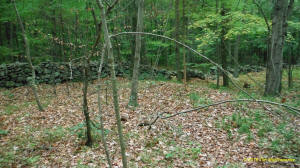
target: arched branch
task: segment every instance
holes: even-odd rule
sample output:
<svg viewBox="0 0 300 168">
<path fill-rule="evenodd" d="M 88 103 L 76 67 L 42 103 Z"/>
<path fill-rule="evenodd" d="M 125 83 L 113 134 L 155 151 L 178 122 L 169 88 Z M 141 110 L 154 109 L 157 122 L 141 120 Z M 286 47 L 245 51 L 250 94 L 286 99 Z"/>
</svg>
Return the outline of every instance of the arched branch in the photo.
<svg viewBox="0 0 300 168">
<path fill-rule="evenodd" d="M 170 41 L 174 42 L 186 48 L 196 54 L 200 56 L 208 61 L 212 64 L 219 68 L 222 72 L 224 72 L 227 77 L 228 75 L 228 77 L 233 85 L 238 89 L 244 93 L 250 98 L 254 100 L 256 100 L 256 99 L 243 89 L 231 78 L 232 74 L 228 71 L 222 68 L 222 66 L 221 66 L 210 59 L 204 55 L 200 53 L 194 49 L 183 43 L 169 37 L 162 35 L 150 33 L 144 32 L 121 32 L 116 34 L 110 35 L 110 39 L 111 38 L 123 35 L 134 35 L 139 34 L 153 36 L 158 37 L 169 40 Z M 266 109 L 267 109 L 262 103 L 261 105 Z"/>
</svg>

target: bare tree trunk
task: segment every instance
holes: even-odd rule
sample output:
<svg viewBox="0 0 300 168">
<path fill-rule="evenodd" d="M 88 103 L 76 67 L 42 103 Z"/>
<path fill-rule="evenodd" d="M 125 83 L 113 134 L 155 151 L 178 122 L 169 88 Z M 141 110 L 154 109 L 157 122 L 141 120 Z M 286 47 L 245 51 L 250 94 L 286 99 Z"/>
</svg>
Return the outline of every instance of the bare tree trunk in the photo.
<svg viewBox="0 0 300 168">
<path fill-rule="evenodd" d="M 287 26 L 287 19 L 289 12 L 289 11 L 293 4 L 293 0 L 289 1 L 292 2 L 288 8 L 288 0 L 277 0 L 273 9 L 272 29 L 271 48 L 271 55 L 268 59 L 266 76 L 266 80 L 265 95 L 273 95 L 271 96 L 279 95 L 281 90 L 282 71 L 283 49 Z"/>
<path fill-rule="evenodd" d="M 180 23 L 179 6 L 179 0 L 175 0 L 175 38 L 178 42 L 179 41 L 180 31 Z M 177 79 L 178 80 L 180 81 L 182 79 L 181 68 L 181 64 L 180 51 L 179 46 L 176 42 L 175 46 L 176 62 Z"/>
<path fill-rule="evenodd" d="M 56 12 L 54 8 L 52 11 L 53 30 L 52 31 L 52 40 L 53 48 L 51 49 L 52 53 L 52 61 L 55 62 L 56 58 L 57 60 L 56 47 L 57 45 L 54 39 L 56 38 Z M 51 77 L 51 81 L 52 79 L 51 83 L 53 90 L 53 94 L 56 96 L 57 95 L 56 88 L 55 75 L 54 70 L 54 66 L 52 66 L 51 70 L 52 72 Z M 52 3 L 57 3 L 53 0 L 52 0 Z"/>
<path fill-rule="evenodd" d="M 60 45 L 61 49 L 60 47 L 61 51 L 61 55 L 62 61 L 63 59 L 66 63 L 68 60 L 68 59 L 65 55 L 65 51 L 64 47 L 65 43 L 65 32 L 63 19 L 62 10 L 62 0 L 60 1 L 61 5 L 60 14 L 60 18 L 61 34 L 61 38 L 62 44 Z M 70 94 L 69 84 L 68 82 L 64 83 L 66 84 L 66 90 L 68 97 Z"/>
<path fill-rule="evenodd" d="M 182 15 L 183 21 L 182 21 L 183 37 L 183 41 L 187 40 L 186 39 L 187 27 L 187 19 L 185 15 L 185 0 L 182 0 Z M 183 60 L 184 74 L 183 72 L 184 78 L 183 78 L 184 80 L 184 85 L 186 90 L 187 88 L 187 73 L 186 58 L 186 51 L 184 48 L 183 53 Z"/>
<path fill-rule="evenodd" d="M 12 1 L 14 5 L 15 10 L 19 24 L 21 28 L 23 37 L 24 38 L 25 48 L 26 51 L 25 52 L 26 56 L 32 71 L 32 75 L 31 84 L 32 88 L 36 101 L 38 108 L 40 111 L 44 111 L 44 110 L 40 102 L 37 91 L 37 87 L 35 83 L 35 80 L 36 76 L 34 67 L 31 60 L 30 49 L 30 47 L 26 34 L 22 21 L 16 6 L 15 0 L 12 0 Z"/>
<path fill-rule="evenodd" d="M 288 87 L 291 88 L 292 88 L 292 68 L 293 70 L 292 65 L 293 54 L 292 50 L 293 52 L 293 47 L 289 47 L 290 51 L 289 50 L 288 61 Z M 286 37 L 287 34 L 288 22 L 287 23 L 288 18 L 291 14 L 294 2 L 294 0 L 290 0 L 288 8 L 284 16 L 283 33 Z"/>
<path fill-rule="evenodd" d="M 111 78 L 113 94 L 113 101 L 116 119 L 117 121 L 118 131 L 120 144 L 121 150 L 123 167 L 126 168 L 128 167 L 127 164 L 126 148 L 125 143 L 123 138 L 122 125 L 120 115 L 119 105 L 118 94 L 118 90 L 116 82 L 116 77 L 115 70 L 114 59 L 111 41 L 109 36 L 106 19 L 106 16 L 102 2 L 102 0 L 97 0 L 98 5 L 101 11 L 102 27 L 104 34 L 105 41 L 107 48 L 108 52 L 108 56 L 110 64 L 111 74 Z"/>
<path fill-rule="evenodd" d="M 136 36 L 136 44 L 135 53 L 134 64 L 133 73 L 131 90 L 131 94 L 129 104 L 135 107 L 138 106 L 138 76 L 140 63 L 141 45 L 141 39 L 142 39 L 140 34 L 139 34 L 137 35 Z M 143 30 L 143 20 L 144 0 L 138 0 L 138 5 L 137 28 L 137 32 L 142 32 Z"/>
<path fill-rule="evenodd" d="M 239 49 L 240 41 L 240 37 L 238 34 L 236 41 L 235 41 L 234 56 L 233 60 L 234 62 L 234 77 L 237 78 L 238 78 L 239 74 L 239 62 L 238 64 L 239 56 Z"/>
<path fill-rule="evenodd" d="M 104 61 L 105 49 L 106 48 L 105 43 L 103 46 L 102 53 L 99 70 L 98 71 L 98 81 L 97 93 L 98 91 L 97 97 L 98 107 L 100 123 L 100 127 L 102 136 L 101 135 L 101 140 L 104 146 L 106 156 L 109 167 L 110 168 L 112 168 L 112 165 L 108 148 L 106 141 L 106 135 L 105 135 L 103 119 L 102 112 L 101 95 L 101 79 L 100 81 L 101 76 L 103 61 Z M 99 30 L 98 32 L 100 33 Z"/>
<path fill-rule="evenodd" d="M 3 45 L 3 39 L 2 30 L 3 28 L 1 22 L 0 25 L 0 45 Z"/>
<path fill-rule="evenodd" d="M 221 33 L 221 42 L 220 46 L 221 54 L 222 68 L 226 70 L 227 70 L 227 54 L 225 50 L 225 38 L 226 30 L 225 25 L 220 25 L 222 26 Z M 228 86 L 229 84 L 229 80 L 227 75 L 223 72 L 222 74 L 223 78 L 223 86 Z M 222 2 L 221 12 L 221 16 L 225 16 L 226 13 L 225 8 L 224 2 Z"/>
<path fill-rule="evenodd" d="M 131 24 L 131 31 L 136 31 L 137 25 L 137 6 L 135 2 L 137 1 L 135 0 L 133 1 L 136 1 L 132 3 L 129 7 L 129 15 L 130 21 L 129 21 Z M 135 50 L 136 44 L 135 44 L 136 42 L 134 37 L 129 38 L 131 39 L 131 54 L 129 59 L 130 61 L 130 69 L 134 69 L 134 64 Z"/>
<path fill-rule="evenodd" d="M 293 86 L 293 78 L 292 80 L 293 70 L 292 72 L 293 66 L 292 68 L 293 64 L 292 66 L 293 52 L 292 53 L 293 48 L 291 47 L 289 47 L 290 52 L 289 50 L 288 61 L 288 88 L 292 88 Z"/>
<path fill-rule="evenodd" d="M 88 86 L 88 77 L 89 63 L 89 59 L 87 55 L 85 59 L 84 57 L 84 72 L 83 91 L 83 111 L 85 118 L 86 126 L 87 130 L 86 132 L 87 140 L 86 145 L 88 146 L 92 146 L 93 142 L 92 136 L 91 133 L 91 123 L 89 115 L 88 106 L 87 98 Z"/>
<path fill-rule="evenodd" d="M 216 56 L 217 58 L 216 62 L 219 63 L 220 63 L 220 45 L 218 39 L 216 41 Z M 217 66 L 216 77 L 217 78 L 216 81 L 217 88 L 219 88 L 220 84 L 220 73 L 221 73 L 218 67 Z M 219 0 L 216 0 L 216 14 L 220 13 L 219 12 Z M 217 30 L 218 28 L 218 24 L 216 28 Z"/>
</svg>

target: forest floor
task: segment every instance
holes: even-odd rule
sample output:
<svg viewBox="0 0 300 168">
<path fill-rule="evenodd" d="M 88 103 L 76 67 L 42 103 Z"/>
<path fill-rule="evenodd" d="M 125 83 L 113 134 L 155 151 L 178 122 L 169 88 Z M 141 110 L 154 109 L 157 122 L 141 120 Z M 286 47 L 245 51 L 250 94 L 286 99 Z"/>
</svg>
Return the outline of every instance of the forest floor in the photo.
<svg viewBox="0 0 300 168">
<path fill-rule="evenodd" d="M 118 78 L 119 88 L 120 110 L 123 117 L 123 129 L 127 146 L 127 154 L 130 168 L 135 167 L 235 167 L 299 167 L 300 148 L 299 131 L 300 122 L 299 118 L 284 109 L 278 110 L 275 106 L 265 105 L 271 112 L 265 111 L 260 104 L 244 102 L 238 103 L 228 103 L 177 116 L 163 120 L 159 120 L 153 125 L 151 131 L 146 127 L 141 127 L 137 124 L 155 119 L 158 112 L 164 112 L 168 115 L 202 105 L 230 99 L 249 98 L 232 87 L 215 89 L 215 81 L 193 79 L 189 81 L 186 90 L 183 84 L 173 81 L 154 81 L 146 80 L 140 81 L 139 98 L 139 107 L 134 109 L 127 107 L 130 91 L 130 82 L 126 79 Z M 99 129 L 93 128 L 94 144 L 92 148 L 85 146 L 84 117 L 82 111 L 82 83 L 69 83 L 70 91 L 70 97 L 66 91 L 66 84 L 59 84 L 56 88 L 57 95 L 54 95 L 52 85 L 41 84 L 38 91 L 46 111 L 42 112 L 38 111 L 31 90 L 26 87 L 22 87 L 11 89 L 0 89 L 0 167 L 107 167 L 103 145 L 100 139 L 101 135 Z M 105 130 L 108 144 L 114 167 L 121 167 L 121 158 L 110 88 L 108 84 L 107 95 L 105 90 L 102 90 L 102 99 Z M 245 75 L 241 75 L 239 79 L 242 87 L 244 81 L 250 83 L 250 88 L 246 89 L 252 96 L 277 102 L 286 101 L 285 103 L 298 108 L 300 107 L 300 68 L 294 71 L 294 89 L 286 89 L 286 73 L 284 77 L 282 98 L 262 97 L 262 91 Z M 88 100 L 91 118 L 97 125 L 98 121 L 98 114 L 96 84 L 90 84 Z M 263 84 L 264 72 L 248 74 L 257 82 Z M 291 159 L 289 162 L 275 159 Z M 103 83 L 110 83 L 104 79 Z M 269 159 L 263 161 L 262 158 Z"/>
</svg>

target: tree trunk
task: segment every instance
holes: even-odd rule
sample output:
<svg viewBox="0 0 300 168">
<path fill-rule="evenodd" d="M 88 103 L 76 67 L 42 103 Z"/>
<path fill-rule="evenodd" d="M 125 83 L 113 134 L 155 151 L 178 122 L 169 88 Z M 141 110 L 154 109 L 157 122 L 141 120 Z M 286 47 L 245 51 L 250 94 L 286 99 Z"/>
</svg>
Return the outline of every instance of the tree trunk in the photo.
<svg viewBox="0 0 300 168">
<path fill-rule="evenodd" d="M 61 1 L 60 18 L 61 34 L 61 40 L 62 44 L 59 46 L 61 46 L 60 50 L 61 48 L 61 56 L 62 60 L 65 60 L 63 61 L 68 62 L 68 57 L 65 56 L 65 51 L 64 47 L 65 43 L 65 32 L 63 18 L 62 12 L 63 14 L 62 7 L 62 0 Z M 66 90 L 68 97 L 70 94 L 69 84 L 68 82 L 64 83 L 66 84 Z"/>
<path fill-rule="evenodd" d="M 222 25 L 220 26 L 222 26 L 221 33 L 221 45 L 220 43 L 221 54 L 222 68 L 225 70 L 227 70 L 227 55 L 225 47 L 225 36 L 226 32 L 225 28 L 226 29 L 224 24 Z M 225 74 L 227 73 L 222 72 L 223 80 L 223 86 L 228 86 L 229 84 L 229 80 L 227 75 Z M 223 16 L 224 17 L 226 13 L 224 5 L 224 2 L 222 2 L 221 12 L 221 16 Z"/>
<path fill-rule="evenodd" d="M 180 41 L 179 37 L 180 35 L 180 24 L 179 7 L 179 0 L 175 0 L 175 39 L 178 41 Z M 176 62 L 177 79 L 178 80 L 180 81 L 182 79 L 181 68 L 181 60 L 180 53 L 179 44 L 176 43 L 175 46 Z"/>
<path fill-rule="evenodd" d="M 235 40 L 234 53 L 234 59 L 233 57 L 234 65 L 234 77 L 237 78 L 238 78 L 239 74 L 239 62 L 238 64 L 239 57 L 239 53 L 238 55 L 240 42 L 240 37 L 238 34 L 236 41 Z"/>
<path fill-rule="evenodd" d="M 104 59 L 105 51 L 105 46 L 103 46 L 103 49 L 101 55 L 102 55 L 101 58 L 100 66 L 98 72 L 98 81 L 99 81 L 97 89 L 97 97 L 98 107 L 100 123 L 101 135 L 101 140 L 104 146 L 106 156 L 109 167 L 110 168 L 112 168 L 112 165 L 108 148 L 106 141 L 106 135 L 105 135 L 103 119 L 102 112 L 101 95 L 101 77 L 102 67 Z"/>
<path fill-rule="evenodd" d="M 130 19 L 131 25 L 131 29 L 129 29 L 133 32 L 135 32 L 137 27 L 137 7 L 135 2 L 133 2 L 129 7 L 129 17 L 131 20 Z M 134 64 L 135 50 L 136 44 L 135 44 L 136 42 L 134 36 L 129 38 L 132 40 L 131 41 L 131 55 L 130 55 L 131 57 L 129 58 L 130 62 L 130 69 L 133 69 L 134 68 Z M 133 0 L 135 1 L 137 0 Z"/>
<path fill-rule="evenodd" d="M 6 35 L 7 45 L 11 46 L 10 45 L 10 39 L 9 41 L 10 35 L 10 22 L 6 22 L 5 25 L 5 31 L 6 29 L 5 33 Z"/>
<path fill-rule="evenodd" d="M 14 47 L 13 42 L 13 23 L 12 22 L 8 22 L 11 24 L 9 24 L 10 28 L 9 37 L 10 44 L 10 48 L 13 50 Z M 13 59 L 13 61 L 14 61 L 14 60 Z"/>
<path fill-rule="evenodd" d="M 111 73 L 111 79 L 113 94 L 113 101 L 116 119 L 117 121 L 118 131 L 120 144 L 122 157 L 123 168 L 128 168 L 127 163 L 126 148 L 125 143 L 123 138 L 122 125 L 120 116 L 119 103 L 118 96 L 118 92 L 115 70 L 114 59 L 111 41 L 109 36 L 106 19 L 106 15 L 103 7 L 102 0 L 97 0 L 98 5 L 101 11 L 102 27 L 104 34 L 105 42 L 107 47 Z"/>
<path fill-rule="evenodd" d="M 2 25 L 0 21 L 0 46 L 3 45 L 3 40 L 2 29 Z"/>
<path fill-rule="evenodd" d="M 23 37 L 24 38 L 25 48 L 26 51 L 25 52 L 27 59 L 32 71 L 32 75 L 31 84 L 32 88 L 36 101 L 36 102 L 40 111 L 44 111 L 44 110 L 40 102 L 37 91 L 37 87 L 35 83 L 35 80 L 36 76 L 34 67 L 31 60 L 30 49 L 30 47 L 26 34 L 22 21 L 16 6 L 15 0 L 12 0 L 12 1 L 14 5 L 15 10 L 19 24 L 21 28 Z"/>
<path fill-rule="evenodd" d="M 131 94 L 129 104 L 135 107 L 138 106 L 138 76 L 140 63 L 141 45 L 141 35 L 139 34 L 137 35 L 136 36 L 136 44 L 135 53 L 134 64 L 133 73 L 131 90 Z M 138 5 L 137 28 L 137 32 L 142 32 L 143 30 L 143 12 L 144 0 L 138 0 Z"/>
<path fill-rule="evenodd" d="M 220 46 L 218 38 L 216 41 L 216 58 L 217 56 L 216 61 L 218 63 L 220 63 L 219 58 L 220 60 Z M 217 66 L 216 77 L 217 78 L 216 81 L 217 88 L 219 88 L 220 84 L 220 71 L 218 67 Z M 216 0 L 216 14 L 220 13 L 219 12 L 219 0 Z M 217 30 L 218 28 L 218 24 L 216 28 Z"/>
<path fill-rule="evenodd" d="M 84 57 L 84 73 L 83 90 L 83 111 L 85 118 L 86 126 L 87 130 L 86 132 L 87 140 L 86 145 L 88 146 L 92 146 L 93 142 L 92 136 L 91 133 L 92 129 L 91 127 L 91 123 L 89 115 L 88 106 L 87 96 L 88 88 L 88 79 L 89 63 L 89 59 L 87 55 L 85 59 Z"/>
<path fill-rule="evenodd" d="M 183 37 L 183 41 L 184 43 L 186 39 L 187 29 L 187 25 L 188 25 L 186 16 L 185 15 L 185 0 L 182 0 L 182 15 L 183 21 L 182 21 Z M 184 79 L 183 77 L 185 89 L 187 89 L 187 73 L 186 58 L 186 51 L 187 50 L 183 49 L 183 61 L 184 73 L 183 71 Z"/>
<path fill-rule="evenodd" d="M 272 96 L 279 95 L 281 90 L 282 70 L 283 54 L 283 50 L 284 42 L 286 34 L 286 30 L 285 26 L 287 24 L 286 21 L 288 13 L 288 0 L 277 0 L 273 9 L 272 29 L 271 46 L 271 54 L 269 58 L 268 59 L 266 75 L 266 80 L 265 95 L 270 95 Z"/>
<path fill-rule="evenodd" d="M 56 59 L 57 61 L 57 53 L 56 51 L 57 45 L 55 41 L 56 35 L 56 13 L 55 9 L 53 9 L 52 14 L 53 27 L 52 34 L 53 37 L 52 38 L 53 47 L 51 51 L 52 51 L 52 60 L 54 63 Z M 51 76 L 51 80 L 52 80 L 51 84 L 53 89 L 53 93 L 54 95 L 58 94 L 56 92 L 56 88 L 55 75 L 53 67 L 51 70 L 53 71 L 52 75 Z M 52 1 L 52 3 L 55 3 L 55 1 Z"/>
<path fill-rule="evenodd" d="M 288 61 L 288 88 L 292 88 L 293 87 L 292 74 L 293 73 L 292 70 L 292 68 L 293 70 L 292 65 L 293 67 L 292 62 L 293 53 L 292 50 L 294 48 L 290 47 L 289 48 L 290 52 L 289 50 Z"/>
</svg>

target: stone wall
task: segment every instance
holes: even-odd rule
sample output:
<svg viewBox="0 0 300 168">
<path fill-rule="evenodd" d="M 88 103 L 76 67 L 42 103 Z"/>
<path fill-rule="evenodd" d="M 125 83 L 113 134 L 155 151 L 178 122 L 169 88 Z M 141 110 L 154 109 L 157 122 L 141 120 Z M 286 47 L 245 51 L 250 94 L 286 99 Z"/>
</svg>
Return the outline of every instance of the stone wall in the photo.
<svg viewBox="0 0 300 168">
<path fill-rule="evenodd" d="M 31 69 L 28 63 L 21 63 L 17 62 L 12 64 L 6 64 L 0 65 L 0 87 L 7 88 L 17 87 L 25 85 L 28 85 L 31 77 Z M 35 66 L 36 76 L 36 82 L 39 83 L 49 83 L 47 84 L 60 83 L 70 81 L 70 68 L 69 63 L 60 63 L 48 62 L 44 62 Z M 82 81 L 82 70 L 83 66 L 80 64 L 72 64 L 72 81 Z M 130 71 L 129 65 L 116 65 L 116 75 L 120 77 L 130 77 Z M 177 76 L 175 72 L 162 69 L 154 69 L 154 76 L 161 76 L 164 78 L 169 79 L 173 76 Z M 140 77 L 143 79 L 150 78 L 152 73 L 151 66 L 140 66 Z M 91 62 L 90 71 L 90 75 L 91 79 L 96 79 L 99 63 L 97 62 Z M 192 71 L 189 73 L 191 78 L 192 77 L 204 78 L 203 74 L 199 72 Z M 103 77 L 109 76 L 109 70 L 107 65 L 103 65 L 102 76 Z"/>
<path fill-rule="evenodd" d="M 0 65 L 0 87 L 5 88 L 17 87 L 25 85 L 28 85 L 28 81 L 30 81 L 31 75 L 31 71 L 30 67 L 28 63 L 21 63 L 17 62 L 12 64 L 6 64 Z M 59 62 L 61 63 L 49 62 L 44 62 L 35 66 L 36 74 L 36 82 L 39 83 L 49 83 L 47 84 L 60 83 L 70 81 L 70 68 L 69 63 Z M 159 78 L 170 79 L 174 76 L 176 76 L 176 72 L 163 69 L 154 69 L 153 77 Z M 78 63 L 76 64 L 72 64 L 72 81 L 82 81 L 82 72 L 83 66 Z M 128 65 L 116 65 L 116 75 L 120 77 L 126 77 L 130 78 L 131 71 Z M 152 67 L 143 65 L 140 68 L 140 79 L 150 79 L 152 75 Z M 257 72 L 262 71 L 264 67 L 246 65 L 239 69 L 240 73 Z M 196 78 L 205 79 L 205 75 L 201 71 L 194 69 L 188 69 L 187 74 L 187 78 Z M 97 79 L 97 74 L 99 62 L 91 62 L 90 67 L 90 74 L 91 80 Z M 104 64 L 101 77 L 105 77 L 109 75 L 109 67 Z M 211 67 L 207 75 L 214 76 L 217 67 Z M 229 68 L 228 71 L 233 72 L 233 69 Z"/>
</svg>

